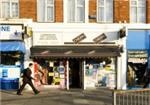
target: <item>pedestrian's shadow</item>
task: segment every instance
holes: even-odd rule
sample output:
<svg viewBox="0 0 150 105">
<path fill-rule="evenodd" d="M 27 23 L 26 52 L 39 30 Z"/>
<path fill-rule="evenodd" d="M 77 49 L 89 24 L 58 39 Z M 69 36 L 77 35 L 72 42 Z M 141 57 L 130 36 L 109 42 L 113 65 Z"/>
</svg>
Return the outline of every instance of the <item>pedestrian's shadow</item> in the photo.
<svg viewBox="0 0 150 105">
<path fill-rule="evenodd" d="M 0 90 L 1 93 L 6 93 L 7 94 L 16 95 L 16 90 Z M 1 95 L 2 95 L 3 94 L 1 94 Z"/>
</svg>

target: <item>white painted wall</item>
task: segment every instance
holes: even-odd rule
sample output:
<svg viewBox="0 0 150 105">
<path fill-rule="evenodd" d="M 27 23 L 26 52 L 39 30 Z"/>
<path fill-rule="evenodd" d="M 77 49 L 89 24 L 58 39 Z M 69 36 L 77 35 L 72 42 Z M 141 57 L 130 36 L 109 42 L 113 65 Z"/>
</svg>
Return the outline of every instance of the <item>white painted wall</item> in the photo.
<svg viewBox="0 0 150 105">
<path fill-rule="evenodd" d="M 123 54 L 122 52 L 120 57 L 119 55 L 117 58 L 117 89 L 121 89 L 126 90 L 127 88 L 127 83 L 126 79 L 127 73 L 127 55 L 126 42 L 126 38 L 122 38 L 124 39 L 121 39 L 122 44 L 124 45 L 123 50 Z"/>
<path fill-rule="evenodd" d="M 98 36 L 102 34 L 103 33 L 105 33 L 107 37 L 107 39 L 103 41 L 112 41 L 117 43 L 118 39 L 118 31 L 123 27 L 120 25 L 112 25 L 106 24 L 108 25 L 96 24 L 56 24 L 38 23 L 34 23 L 33 25 L 32 23 L 33 33 L 33 44 L 34 46 L 37 45 L 51 46 L 52 45 L 64 45 L 65 42 L 73 42 L 72 39 L 73 39 L 82 33 L 84 33 L 86 37 L 82 42 L 93 42 L 93 39 Z M 40 39 L 47 35 L 47 36 L 51 36 L 43 39 Z"/>
</svg>

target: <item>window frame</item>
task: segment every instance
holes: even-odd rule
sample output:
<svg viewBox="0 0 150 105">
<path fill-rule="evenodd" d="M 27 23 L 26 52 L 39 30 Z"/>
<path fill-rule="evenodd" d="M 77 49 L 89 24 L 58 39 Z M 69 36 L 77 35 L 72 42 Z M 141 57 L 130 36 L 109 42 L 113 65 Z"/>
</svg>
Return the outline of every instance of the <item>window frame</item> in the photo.
<svg viewBox="0 0 150 105">
<path fill-rule="evenodd" d="M 45 18 L 44 22 L 51 22 L 51 23 L 55 22 L 55 0 L 53 0 L 53 4 L 48 4 L 48 0 L 45 0 L 45 14 L 44 12 L 45 15 L 44 20 Z M 51 7 L 53 8 L 53 20 L 51 21 L 52 20 L 48 20 L 48 7 L 52 8 Z"/>
<path fill-rule="evenodd" d="M 19 4 L 19 0 L 6 0 L 2 1 L 4 0 L 0 0 L 0 18 L 11 18 L 16 19 L 14 18 L 19 18 Z M 9 11 L 8 15 L 10 16 L 7 17 L 3 16 L 3 2 L 8 3 L 9 3 Z M 13 11 L 12 6 L 13 8 L 12 4 L 15 3 L 17 3 L 18 5 L 18 11 L 17 9 L 18 13 L 16 17 L 13 17 Z"/>
<path fill-rule="evenodd" d="M 97 7 L 96 18 L 97 16 L 96 21 L 99 23 L 113 23 L 114 9 L 114 0 L 111 1 L 113 1 L 112 4 L 113 2 L 112 6 L 113 10 L 112 11 L 112 21 L 107 21 L 106 18 L 107 15 L 106 10 L 107 6 L 106 8 L 106 0 L 102 0 L 104 1 L 103 7 L 102 5 L 99 5 L 99 0 L 97 0 Z M 99 18 L 99 8 L 103 8 L 104 10 L 104 15 L 103 16 L 104 20 L 100 21 Z"/>
<path fill-rule="evenodd" d="M 139 0 L 134 0 L 130 0 L 130 12 L 129 10 L 130 14 L 130 23 L 146 23 L 146 0 L 145 1 L 145 6 L 141 6 L 141 4 L 139 7 Z M 145 10 L 145 22 L 140 22 L 139 19 L 139 8 L 144 8 Z M 137 14 L 136 18 L 136 22 L 132 22 L 131 19 L 132 15 L 131 14 L 131 9 L 132 7 L 136 8 L 136 16 Z M 136 2 L 136 5 L 132 5 L 132 3 L 133 1 Z"/>
<path fill-rule="evenodd" d="M 84 0 L 84 5 L 78 4 L 77 0 L 75 0 L 75 5 L 74 3 L 75 11 L 75 16 L 74 14 L 75 18 L 74 16 L 74 21 L 69 21 L 72 19 L 68 19 L 68 16 L 67 17 L 67 23 L 85 23 L 86 19 L 85 13 L 86 15 L 85 11 L 86 13 L 86 7 L 85 3 L 86 5 L 86 0 Z M 84 10 L 84 20 L 82 21 L 80 21 L 77 19 L 78 15 L 77 17 L 78 14 L 77 9 L 79 8 L 83 8 Z M 68 3 L 69 5 L 68 0 L 67 1 L 67 8 L 68 8 Z M 67 14 L 68 15 L 68 11 Z M 68 10 L 68 9 L 67 9 L 67 10 Z"/>
</svg>

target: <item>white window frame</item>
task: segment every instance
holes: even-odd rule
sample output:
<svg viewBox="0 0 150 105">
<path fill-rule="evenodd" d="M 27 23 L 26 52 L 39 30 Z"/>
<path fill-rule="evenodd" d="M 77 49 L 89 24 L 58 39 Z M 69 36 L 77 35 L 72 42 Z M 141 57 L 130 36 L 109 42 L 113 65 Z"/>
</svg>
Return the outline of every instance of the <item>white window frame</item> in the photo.
<svg viewBox="0 0 150 105">
<path fill-rule="evenodd" d="M 7 1 L 4 0 L 0 0 L 0 18 L 19 18 L 19 0 L 5 0 Z M 9 17 L 3 17 L 3 10 L 2 6 L 3 8 L 2 3 L 4 2 L 8 2 L 9 4 L 9 9 L 10 7 L 9 13 Z M 18 3 L 18 16 L 14 17 L 12 15 L 12 3 Z"/>
<path fill-rule="evenodd" d="M 146 23 L 146 5 L 144 6 L 139 6 L 139 2 L 138 4 L 139 0 L 130 0 L 130 23 Z M 140 7 L 145 8 L 145 22 L 140 22 L 139 19 L 139 13 L 138 15 L 139 11 L 139 8 L 142 8 Z M 131 9 L 132 7 L 136 7 L 136 12 L 137 10 L 136 16 L 137 14 L 136 21 L 137 22 L 132 22 L 131 19 Z M 132 5 L 132 1 L 135 1 L 136 3 L 136 5 Z M 145 0 L 145 4 L 146 4 L 146 0 Z"/>
<path fill-rule="evenodd" d="M 84 5 L 79 5 L 77 2 L 77 0 L 75 0 L 75 22 L 79 23 L 77 22 L 82 23 L 86 22 L 85 21 L 85 0 L 84 1 Z M 79 8 L 84 8 L 84 20 L 82 21 L 78 21 L 76 17 L 78 16 L 77 13 L 78 15 L 77 10 Z"/>
<path fill-rule="evenodd" d="M 53 4 L 48 4 L 47 1 L 49 0 L 45 0 L 45 14 L 44 12 L 45 16 L 45 21 L 43 22 L 54 22 L 55 20 L 55 0 L 53 0 Z M 51 21 L 52 20 L 48 20 L 48 7 L 52 7 L 53 9 L 53 20 Z"/>
<path fill-rule="evenodd" d="M 69 9 L 63 10 L 66 11 L 64 15 L 64 20 L 66 17 L 66 21 L 65 19 L 64 22 L 69 23 L 86 23 L 88 18 L 85 17 L 89 14 L 85 13 L 87 12 L 86 9 L 87 11 L 87 6 L 86 5 L 88 1 L 89 0 L 84 0 L 84 6 L 82 5 L 78 5 L 77 0 L 75 0 L 75 20 L 73 21 L 68 21 L 68 17 L 67 16 L 68 14 L 67 10 Z M 76 17 L 77 17 L 77 8 L 79 7 L 84 8 L 84 20 L 82 21 L 78 21 Z M 67 2 L 64 2 L 64 8 L 68 7 L 68 1 L 69 0 L 66 0 Z M 66 4 L 67 4 L 67 5 L 66 6 Z M 64 0 L 64 1 L 65 1 L 65 0 Z"/>
<path fill-rule="evenodd" d="M 97 0 L 97 22 L 100 23 L 113 23 L 113 20 L 111 21 L 106 21 L 106 7 L 107 9 L 106 4 L 106 0 L 104 0 L 104 5 L 102 6 L 103 5 L 99 5 L 98 1 L 99 3 L 99 0 Z M 102 21 L 100 21 L 98 15 L 99 17 L 99 8 L 103 8 L 104 10 L 104 16 L 103 14 L 104 18 L 103 16 L 104 20 Z M 114 15 L 113 9 L 112 11 L 113 15 Z M 113 16 L 111 17 L 113 18 Z M 114 6 L 114 3 L 113 4 Z"/>
</svg>

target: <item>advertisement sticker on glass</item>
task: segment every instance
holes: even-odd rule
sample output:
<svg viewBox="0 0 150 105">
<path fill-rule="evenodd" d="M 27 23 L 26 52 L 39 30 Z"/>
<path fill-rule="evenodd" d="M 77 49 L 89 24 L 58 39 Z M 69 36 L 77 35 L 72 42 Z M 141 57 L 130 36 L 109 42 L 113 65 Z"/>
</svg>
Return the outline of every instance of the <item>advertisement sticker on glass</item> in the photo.
<svg viewBox="0 0 150 105">
<path fill-rule="evenodd" d="M 62 78 L 64 78 L 64 74 L 60 74 L 60 78 L 64 79 Z"/>
<path fill-rule="evenodd" d="M 59 73 L 64 73 L 64 68 L 63 67 L 59 67 Z"/>
</svg>

